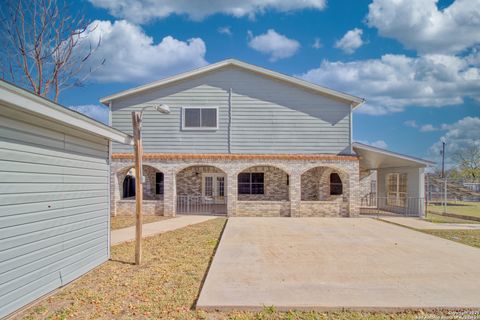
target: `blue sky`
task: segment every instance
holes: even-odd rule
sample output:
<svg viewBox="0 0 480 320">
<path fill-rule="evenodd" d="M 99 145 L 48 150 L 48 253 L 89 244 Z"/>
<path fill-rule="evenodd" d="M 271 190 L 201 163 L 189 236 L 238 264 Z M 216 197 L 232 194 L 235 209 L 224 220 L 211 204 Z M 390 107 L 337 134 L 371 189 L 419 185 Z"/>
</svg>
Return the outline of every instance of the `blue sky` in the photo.
<svg viewBox="0 0 480 320">
<path fill-rule="evenodd" d="M 98 118 L 102 118 L 102 109 L 98 109 L 99 98 L 124 89 L 227 58 L 234 58 L 366 98 L 368 103 L 356 111 L 354 117 L 354 139 L 399 152 L 436 160 L 440 138 L 445 137 L 452 153 L 464 144 L 480 143 L 480 0 L 399 0 L 394 2 L 385 0 L 309 0 L 305 1 L 251 0 L 225 2 L 218 0 L 193 2 L 168 0 L 150 1 L 114 0 L 92 0 L 75 4 L 72 10 L 83 10 L 94 26 L 84 42 L 96 42 L 101 33 L 102 43 L 90 62 L 93 66 L 102 58 L 106 59 L 105 65 L 96 71 L 85 86 L 64 91 L 60 103 L 75 107 Z"/>
</svg>

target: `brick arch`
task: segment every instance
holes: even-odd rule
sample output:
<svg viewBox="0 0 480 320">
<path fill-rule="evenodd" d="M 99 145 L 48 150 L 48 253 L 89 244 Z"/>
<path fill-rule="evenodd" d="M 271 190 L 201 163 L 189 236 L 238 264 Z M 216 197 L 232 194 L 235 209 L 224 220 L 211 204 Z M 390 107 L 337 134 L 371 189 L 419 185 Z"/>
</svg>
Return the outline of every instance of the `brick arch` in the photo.
<svg viewBox="0 0 480 320">
<path fill-rule="evenodd" d="M 210 164 L 206 163 L 197 163 L 181 166 L 183 167 L 175 169 L 175 184 L 176 188 L 175 192 L 177 196 L 181 195 L 200 196 L 202 192 L 202 174 L 207 173 L 220 173 L 225 175 L 225 179 L 228 184 L 228 175 L 226 171 L 215 165 Z"/>
<path fill-rule="evenodd" d="M 306 201 L 322 201 L 338 199 L 348 200 L 350 192 L 349 188 L 350 184 L 350 175 L 344 170 L 328 165 L 318 165 L 307 170 L 304 170 L 300 177 L 301 193 L 301 200 Z M 330 195 L 330 175 L 333 173 L 338 173 L 342 182 L 342 187 L 343 191 L 342 195 Z"/>
<path fill-rule="evenodd" d="M 289 200 L 289 181 L 290 175 L 288 171 L 276 165 L 266 164 L 256 164 L 252 165 L 244 166 L 243 170 L 237 171 L 235 176 L 238 181 L 238 175 L 245 172 L 264 172 L 264 194 L 238 194 L 237 196 L 239 201 L 278 201 Z"/>
<path fill-rule="evenodd" d="M 320 167 L 330 168 L 336 171 L 342 172 L 347 175 L 350 175 L 348 171 L 344 168 L 340 166 L 334 164 L 328 163 L 324 163 L 326 164 L 318 164 L 312 165 L 302 168 L 302 169 L 299 174 L 302 175 L 308 171 L 312 169 L 314 169 Z"/>
<path fill-rule="evenodd" d="M 161 172 L 165 174 L 165 172 L 159 169 L 154 166 L 147 164 L 143 164 L 142 169 L 143 167 L 143 174 L 145 177 L 145 181 L 143 189 L 143 196 L 145 200 L 152 199 L 158 199 L 162 197 L 156 195 L 155 191 L 155 176 L 156 172 Z M 115 184 L 117 191 L 119 195 L 118 199 L 123 199 L 123 184 L 126 177 L 129 171 L 135 167 L 134 165 L 129 165 L 118 169 L 115 174 L 115 180 L 116 178 Z"/>
<path fill-rule="evenodd" d="M 176 167 L 174 170 L 174 174 L 176 175 L 182 171 L 191 167 L 211 167 L 215 168 L 219 170 L 223 173 L 227 175 L 228 174 L 228 170 L 217 164 L 205 163 L 200 163 L 202 162 L 198 163 L 185 164 L 179 167 Z"/>
<path fill-rule="evenodd" d="M 287 167 L 283 165 L 279 164 L 274 164 L 270 163 L 266 162 L 268 163 L 253 163 L 246 164 L 241 167 L 234 172 L 235 177 L 236 176 L 240 173 L 249 169 L 253 167 L 272 167 L 280 170 L 284 172 L 289 176 L 292 174 L 291 170 Z"/>
</svg>

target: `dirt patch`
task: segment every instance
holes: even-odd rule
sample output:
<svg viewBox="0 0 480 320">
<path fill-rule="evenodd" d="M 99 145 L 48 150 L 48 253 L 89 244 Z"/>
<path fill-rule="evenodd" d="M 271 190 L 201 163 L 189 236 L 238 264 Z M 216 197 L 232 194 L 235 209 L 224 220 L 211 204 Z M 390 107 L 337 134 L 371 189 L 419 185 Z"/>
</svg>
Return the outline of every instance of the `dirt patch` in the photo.
<svg viewBox="0 0 480 320">
<path fill-rule="evenodd" d="M 122 215 L 118 216 L 112 216 L 111 219 L 111 230 L 116 230 L 132 226 L 134 226 L 136 222 L 136 217 L 133 215 Z M 168 219 L 171 217 L 169 217 L 152 215 L 144 215 L 143 218 L 143 224 L 145 224 Z"/>
</svg>

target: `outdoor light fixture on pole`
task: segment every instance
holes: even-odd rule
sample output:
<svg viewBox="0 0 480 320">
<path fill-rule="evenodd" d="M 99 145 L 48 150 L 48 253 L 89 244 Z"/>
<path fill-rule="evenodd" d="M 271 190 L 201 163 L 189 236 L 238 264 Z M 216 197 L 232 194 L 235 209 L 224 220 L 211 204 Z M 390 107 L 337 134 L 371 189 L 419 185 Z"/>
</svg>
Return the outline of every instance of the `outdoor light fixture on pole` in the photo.
<svg viewBox="0 0 480 320">
<path fill-rule="evenodd" d="M 142 111 L 136 111 L 132 112 L 132 123 L 134 142 L 135 170 L 135 188 L 136 210 L 136 234 L 135 257 L 135 264 L 140 266 L 142 258 L 142 216 L 143 188 L 143 176 L 142 163 L 143 153 L 142 138 L 141 134 L 143 114 L 145 110 L 152 109 L 164 114 L 169 114 L 170 110 L 169 106 L 163 104 L 159 105 L 146 106 L 140 110 Z"/>
</svg>

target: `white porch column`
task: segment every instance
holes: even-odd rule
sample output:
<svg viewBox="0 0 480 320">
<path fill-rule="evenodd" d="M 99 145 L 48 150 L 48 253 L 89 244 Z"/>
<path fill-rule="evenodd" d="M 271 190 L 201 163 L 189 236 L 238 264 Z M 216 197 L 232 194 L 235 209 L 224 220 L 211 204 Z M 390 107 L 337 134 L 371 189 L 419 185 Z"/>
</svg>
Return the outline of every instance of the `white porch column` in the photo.
<svg viewBox="0 0 480 320">
<path fill-rule="evenodd" d="M 167 169 L 169 170 L 164 171 L 164 216 L 170 216 L 174 217 L 176 214 L 176 201 L 177 203 L 176 194 L 176 179 L 175 170 L 171 169 Z"/>
<path fill-rule="evenodd" d="M 301 176 L 299 172 L 297 171 L 292 171 L 289 177 L 289 189 L 290 211 L 290 216 L 292 217 L 296 217 L 300 216 L 301 194 Z"/>
<path fill-rule="evenodd" d="M 234 173 L 228 172 L 227 175 L 227 216 L 236 216 L 236 207 L 238 195 L 238 193 L 237 186 L 238 188 L 237 175 Z"/>
<path fill-rule="evenodd" d="M 419 217 L 421 218 L 425 218 L 426 211 L 425 204 L 425 167 L 424 169 L 423 167 L 418 169 L 418 205 Z"/>
</svg>

